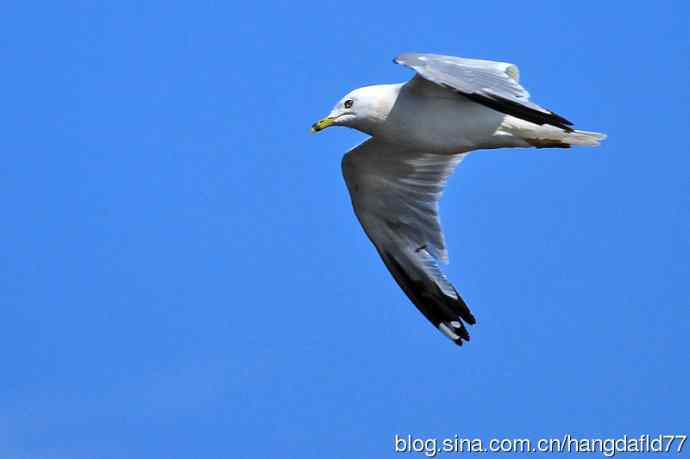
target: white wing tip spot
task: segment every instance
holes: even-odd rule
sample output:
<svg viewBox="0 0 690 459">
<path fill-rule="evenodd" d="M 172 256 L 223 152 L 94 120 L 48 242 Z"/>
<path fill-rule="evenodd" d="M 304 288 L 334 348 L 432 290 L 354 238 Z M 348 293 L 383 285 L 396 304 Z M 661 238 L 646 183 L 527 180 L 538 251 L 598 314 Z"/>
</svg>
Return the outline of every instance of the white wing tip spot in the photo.
<svg viewBox="0 0 690 459">
<path fill-rule="evenodd" d="M 441 332 L 450 339 L 454 341 L 460 338 L 460 336 L 455 333 L 444 323 L 440 323 L 438 327 Z"/>
</svg>

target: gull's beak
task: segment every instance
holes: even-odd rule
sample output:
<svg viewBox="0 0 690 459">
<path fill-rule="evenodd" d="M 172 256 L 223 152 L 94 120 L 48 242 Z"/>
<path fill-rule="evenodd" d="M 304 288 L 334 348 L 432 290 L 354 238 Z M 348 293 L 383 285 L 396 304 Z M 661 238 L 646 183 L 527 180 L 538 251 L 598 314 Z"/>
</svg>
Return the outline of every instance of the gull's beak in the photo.
<svg viewBox="0 0 690 459">
<path fill-rule="evenodd" d="M 315 133 L 320 131 L 330 126 L 334 123 L 335 119 L 334 117 L 325 117 L 312 125 L 311 129 L 310 129 L 312 133 Z"/>
</svg>

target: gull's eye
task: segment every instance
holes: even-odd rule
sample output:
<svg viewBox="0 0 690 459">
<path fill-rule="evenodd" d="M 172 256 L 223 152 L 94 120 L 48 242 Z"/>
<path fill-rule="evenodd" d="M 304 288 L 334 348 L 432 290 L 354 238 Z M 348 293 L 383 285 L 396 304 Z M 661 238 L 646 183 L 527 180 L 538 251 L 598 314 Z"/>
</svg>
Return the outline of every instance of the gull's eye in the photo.
<svg viewBox="0 0 690 459">
<path fill-rule="evenodd" d="M 350 99 L 344 102 L 344 107 L 347 109 L 351 108 L 353 105 L 353 100 Z"/>
</svg>

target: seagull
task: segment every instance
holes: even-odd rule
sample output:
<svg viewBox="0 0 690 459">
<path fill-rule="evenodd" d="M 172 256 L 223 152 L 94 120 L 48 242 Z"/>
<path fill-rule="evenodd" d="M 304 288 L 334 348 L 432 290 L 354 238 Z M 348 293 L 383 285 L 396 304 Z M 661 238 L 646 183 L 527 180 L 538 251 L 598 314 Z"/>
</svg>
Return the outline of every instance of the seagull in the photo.
<svg viewBox="0 0 690 459">
<path fill-rule="evenodd" d="M 406 83 L 367 86 L 353 90 L 337 103 L 328 116 L 313 124 L 312 133 L 334 126 L 342 126 L 359 130 L 371 137 L 347 152 L 342 159 L 342 170 L 356 216 L 386 266 L 400 287 L 424 316 L 447 337 L 459 346 L 470 340 L 466 325 L 474 325 L 476 320 L 466 303 L 441 270 L 439 263 L 448 264 L 448 255 L 439 217 L 439 204 L 447 179 L 468 153 L 474 150 L 510 147 L 563 148 L 573 146 L 597 146 L 607 135 L 600 133 L 575 130 L 569 120 L 530 101 L 528 92 L 519 82 L 519 70 L 515 64 L 432 54 L 406 53 L 394 58 L 394 63 L 408 67 L 417 73 Z"/>
</svg>

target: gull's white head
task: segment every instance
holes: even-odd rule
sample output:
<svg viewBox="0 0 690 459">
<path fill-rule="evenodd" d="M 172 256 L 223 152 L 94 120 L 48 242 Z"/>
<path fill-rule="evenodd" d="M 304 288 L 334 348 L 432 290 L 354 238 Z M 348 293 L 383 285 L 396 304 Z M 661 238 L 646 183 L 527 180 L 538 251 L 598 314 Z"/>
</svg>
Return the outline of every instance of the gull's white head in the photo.
<svg viewBox="0 0 690 459">
<path fill-rule="evenodd" d="M 345 96 L 336 104 L 327 117 L 323 118 L 312 125 L 311 132 L 317 132 L 331 126 L 344 126 L 354 128 L 369 133 L 370 129 L 378 122 L 385 120 L 393 101 L 385 103 L 391 98 L 387 97 L 389 92 L 383 89 L 391 85 L 377 85 L 360 88 L 352 91 Z"/>
</svg>

